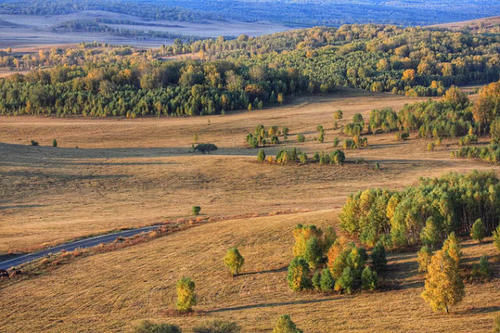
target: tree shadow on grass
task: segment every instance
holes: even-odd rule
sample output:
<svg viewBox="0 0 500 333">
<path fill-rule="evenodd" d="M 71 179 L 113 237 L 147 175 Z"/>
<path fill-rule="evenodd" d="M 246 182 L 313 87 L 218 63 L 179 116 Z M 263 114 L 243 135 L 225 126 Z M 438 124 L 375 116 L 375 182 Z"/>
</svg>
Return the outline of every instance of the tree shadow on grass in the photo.
<svg viewBox="0 0 500 333">
<path fill-rule="evenodd" d="M 288 267 L 289 266 L 285 266 L 283 267 L 274 269 L 259 271 L 251 272 L 247 272 L 241 273 L 237 276 L 254 275 L 262 274 L 277 273 L 287 271 Z"/>
<path fill-rule="evenodd" d="M 479 307 L 478 308 L 474 307 L 473 307 L 463 310 L 455 312 L 458 314 L 464 314 L 469 315 L 467 314 L 472 314 L 489 313 L 496 312 L 500 311 L 500 304 L 499 306 L 495 306 Z"/>
<path fill-rule="evenodd" d="M 231 311 L 245 310 L 257 308 L 264 308 L 281 306 L 296 305 L 312 304 L 337 300 L 343 299 L 354 296 L 339 296 L 337 297 L 333 297 L 321 299 L 309 300 L 301 300 L 285 302 L 266 303 L 258 304 L 247 305 L 232 307 L 216 309 L 208 311 L 206 313 L 215 313 Z"/>
</svg>

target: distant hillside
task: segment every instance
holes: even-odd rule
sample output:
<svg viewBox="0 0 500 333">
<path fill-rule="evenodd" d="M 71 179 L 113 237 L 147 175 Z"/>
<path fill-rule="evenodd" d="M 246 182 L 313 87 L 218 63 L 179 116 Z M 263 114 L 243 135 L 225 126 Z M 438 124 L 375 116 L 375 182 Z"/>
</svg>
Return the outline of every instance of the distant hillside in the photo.
<svg viewBox="0 0 500 333">
<path fill-rule="evenodd" d="M 494 15 L 500 15 L 500 2 L 491 0 L 480 1 L 460 0 L 423 1 L 395 0 L 390 1 L 376 0 L 333 1 L 325 0 L 309 0 L 299 1 L 283 0 L 279 1 L 259 0 L 204 0 L 107 0 L 103 1 L 93 0 L 82 1 L 74 0 L 0 0 L 0 14 L 53 15 L 68 14 L 86 10 L 101 10 L 136 16 L 151 20 L 172 20 L 194 22 L 206 20 L 235 20 L 247 22 L 266 21 L 294 26 L 303 26 L 324 25 L 337 26 L 347 23 L 381 23 L 403 25 L 425 25 L 468 20 Z"/>
<path fill-rule="evenodd" d="M 464 30 L 468 30 L 473 32 L 484 33 L 500 33 L 500 16 L 496 16 L 494 17 L 489 17 L 480 19 L 457 22 L 447 23 L 443 24 L 433 25 L 430 27 L 443 28 L 448 29 L 456 31 Z"/>
</svg>

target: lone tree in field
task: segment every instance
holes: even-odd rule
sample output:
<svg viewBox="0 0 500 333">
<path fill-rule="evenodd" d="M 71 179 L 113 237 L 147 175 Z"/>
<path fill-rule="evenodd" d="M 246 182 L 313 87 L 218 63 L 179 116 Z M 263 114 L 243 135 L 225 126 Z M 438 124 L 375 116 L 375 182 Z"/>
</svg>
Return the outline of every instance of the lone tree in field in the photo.
<svg viewBox="0 0 500 333">
<path fill-rule="evenodd" d="M 457 262 L 448 255 L 444 250 L 440 250 L 432 257 L 431 262 L 428 266 L 425 283 L 425 288 L 422 296 L 429 304 L 434 311 L 445 311 L 449 314 L 449 308 L 461 301 L 464 295 L 464 285 L 460 276 Z"/>
<path fill-rule="evenodd" d="M 177 282 L 177 300 L 176 307 L 177 305 L 177 310 L 183 312 L 187 312 L 192 311 L 192 306 L 196 305 L 197 302 L 195 292 L 194 293 L 195 288 L 195 284 L 189 277 L 184 277 Z"/>
<path fill-rule="evenodd" d="M 201 210 L 201 207 L 199 206 L 194 206 L 193 205 L 192 210 L 193 215 L 197 216 L 197 214 L 198 216 Z"/>
<path fill-rule="evenodd" d="M 55 148 L 57 148 L 58 144 L 56 139 L 53 139 L 52 146 Z"/>
<path fill-rule="evenodd" d="M 275 333 L 302 333 L 303 331 L 297 328 L 295 324 L 291 319 L 289 315 L 282 315 L 278 320 L 272 332 Z"/>
<path fill-rule="evenodd" d="M 240 253 L 237 248 L 230 248 L 227 252 L 224 258 L 224 263 L 229 270 L 232 275 L 234 276 L 239 274 L 242 266 L 243 266 L 244 262 L 244 258 L 243 257 Z"/>
<path fill-rule="evenodd" d="M 307 263 L 303 258 L 299 257 L 295 257 L 290 264 L 288 268 L 288 273 L 287 277 L 289 286 L 293 291 L 298 291 L 310 288 L 311 284 L 311 281 L 309 277 L 309 267 Z"/>
<path fill-rule="evenodd" d="M 480 218 L 476 220 L 472 226 L 470 235 L 472 238 L 472 239 L 476 240 L 481 243 L 483 238 L 486 236 L 486 229 L 481 219 Z"/>
</svg>

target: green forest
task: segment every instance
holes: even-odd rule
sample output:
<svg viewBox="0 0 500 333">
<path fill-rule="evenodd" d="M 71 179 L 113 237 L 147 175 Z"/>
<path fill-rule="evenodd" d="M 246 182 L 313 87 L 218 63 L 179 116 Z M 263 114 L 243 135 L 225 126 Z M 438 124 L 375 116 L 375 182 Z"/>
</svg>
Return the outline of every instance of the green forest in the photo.
<svg viewBox="0 0 500 333">
<path fill-rule="evenodd" d="M 142 50 L 125 47 L 111 47 L 99 44 L 82 44 L 79 48 L 42 51 L 36 54 L 16 54 L 7 49 L 0 54 L 0 66 L 32 71 L 25 75 L 17 74 L 0 80 L 0 114 L 80 115 L 97 117 L 116 116 L 185 116 L 219 114 L 238 109 L 259 109 L 269 105 L 285 103 L 290 96 L 332 92 L 338 87 L 359 88 L 376 92 L 384 91 L 411 96 L 441 96 L 450 85 L 496 82 L 500 74 L 499 35 L 477 34 L 371 24 L 367 25 L 348 25 L 338 28 L 311 28 L 253 38 L 243 35 L 234 40 L 212 39 L 187 43 L 177 40 L 173 45 L 154 50 Z M 196 59 L 178 60 L 170 56 L 190 53 Z"/>
</svg>

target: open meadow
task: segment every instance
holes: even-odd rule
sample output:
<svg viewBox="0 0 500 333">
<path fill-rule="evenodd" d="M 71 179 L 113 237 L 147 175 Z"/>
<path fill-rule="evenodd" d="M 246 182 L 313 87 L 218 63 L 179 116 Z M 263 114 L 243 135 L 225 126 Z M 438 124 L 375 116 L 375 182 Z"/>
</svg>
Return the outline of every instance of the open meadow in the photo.
<svg viewBox="0 0 500 333">
<path fill-rule="evenodd" d="M 292 105 L 230 115 L 187 118 L 106 119 L 3 117 L 0 126 L 1 179 L 0 206 L 2 214 L 0 252 L 6 253 L 33 250 L 77 238 L 119 229 L 143 226 L 189 216 L 192 205 L 201 205 L 203 214 L 211 216 L 233 216 L 252 213 L 269 213 L 285 210 L 317 210 L 341 208 L 350 193 L 369 187 L 386 187 L 398 189 L 413 183 L 421 177 L 438 176 L 451 171 L 466 172 L 475 169 L 500 169 L 480 162 L 450 159 L 450 151 L 456 148 L 456 143 L 444 144 L 433 152 L 426 151 L 426 140 L 419 139 L 397 142 L 392 134 L 370 135 L 368 149 L 346 151 L 348 164 L 342 166 L 296 165 L 284 166 L 259 164 L 256 159 L 257 149 L 247 148 L 244 136 L 259 124 L 290 127 L 290 136 L 286 143 L 265 148 L 267 153 L 275 153 L 283 147 L 296 147 L 308 153 L 332 149 L 334 137 L 344 138 L 339 130 L 333 130 L 333 111 L 342 109 L 347 120 L 357 112 L 367 115 L 372 108 L 393 107 L 396 111 L 409 101 L 418 100 L 387 94 L 372 94 L 349 90 L 343 90 L 330 96 L 298 98 Z M 215 143 L 220 149 L 208 155 L 190 152 L 195 133 L 200 142 Z M 318 123 L 326 128 L 325 143 L 314 141 Z M 306 142 L 298 144 L 296 136 L 299 132 L 306 136 Z M 35 148 L 28 143 L 34 139 L 41 145 Z M 52 139 L 57 139 L 58 148 L 51 148 Z M 375 162 L 380 162 L 381 170 L 375 170 Z"/>
</svg>

